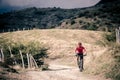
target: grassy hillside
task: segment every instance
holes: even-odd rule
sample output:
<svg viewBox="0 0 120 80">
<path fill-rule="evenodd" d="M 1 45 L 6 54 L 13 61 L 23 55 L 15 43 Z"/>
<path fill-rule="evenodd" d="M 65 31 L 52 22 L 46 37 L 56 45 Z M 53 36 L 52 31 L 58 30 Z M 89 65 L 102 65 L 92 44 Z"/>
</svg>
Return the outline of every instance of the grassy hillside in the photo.
<svg viewBox="0 0 120 80">
<path fill-rule="evenodd" d="M 119 60 L 120 62 L 119 53 L 119 46 L 112 42 L 108 42 L 110 40 L 105 40 L 105 32 L 97 31 L 82 30 L 72 29 L 74 30 L 68 29 L 46 29 L 38 30 L 40 29 L 35 29 L 33 30 L 19 31 L 13 32 L 1 33 L 0 35 L 0 39 L 6 39 L 12 42 L 18 43 L 27 44 L 30 42 L 38 42 L 42 44 L 45 48 L 48 48 L 49 58 L 48 63 L 51 62 L 57 64 L 62 64 L 66 65 L 75 66 L 77 67 L 76 63 L 76 59 L 74 51 L 76 46 L 78 42 L 82 42 L 85 47 L 86 47 L 87 51 L 87 55 L 85 58 L 85 73 L 95 74 L 96 75 L 101 74 L 105 74 L 109 79 L 109 77 L 113 79 L 114 80 L 119 80 L 119 65 L 120 67 Z M 108 38 L 111 35 L 107 35 Z M 110 45 L 107 45 L 108 43 Z M 106 43 L 107 41 L 107 44 Z"/>
<path fill-rule="evenodd" d="M 31 41 L 37 41 L 41 43 L 43 43 L 48 47 L 50 47 L 51 54 L 55 54 L 55 55 L 59 54 L 60 56 L 60 53 L 65 54 L 73 54 L 74 52 L 75 45 L 76 45 L 78 41 L 83 42 L 83 44 L 87 46 L 87 47 L 89 51 L 89 47 L 92 45 L 97 46 L 96 43 L 98 41 L 102 39 L 101 35 L 104 33 L 98 31 L 98 32 L 93 31 L 77 30 L 72 30 L 56 29 L 49 29 L 51 30 L 47 29 L 49 30 L 39 30 L 23 31 L 12 32 L 4 33 L 0 34 L 0 37 L 6 38 L 12 41 L 13 42 L 18 42 L 18 43 L 20 42 L 25 44 Z"/>
<path fill-rule="evenodd" d="M 50 60 L 53 60 L 54 63 L 58 63 L 68 65 L 77 66 L 76 63 L 76 59 L 74 51 L 76 46 L 78 42 L 82 42 L 85 47 L 86 47 L 88 54 L 89 55 L 85 57 L 85 68 L 87 73 L 99 74 L 100 73 L 104 71 L 109 65 L 110 62 L 111 64 L 112 59 L 110 60 L 108 59 L 112 57 L 108 54 L 105 56 L 101 56 L 106 52 L 107 48 L 102 46 L 99 42 L 103 40 L 102 34 L 103 36 L 104 32 L 95 31 L 79 30 L 72 30 L 66 29 L 68 30 L 62 29 L 48 29 L 46 30 L 42 29 L 44 30 L 39 30 L 21 31 L 14 32 L 2 33 L 1 32 L 0 37 L 7 39 L 11 41 L 25 44 L 32 41 L 36 42 L 40 42 L 40 43 L 44 44 L 45 47 L 49 48 L 48 52 L 49 54 Z M 104 63 L 99 63 L 103 61 L 104 59 Z M 106 64 L 108 66 L 103 66 Z M 106 58 L 107 55 L 108 57 Z"/>
</svg>

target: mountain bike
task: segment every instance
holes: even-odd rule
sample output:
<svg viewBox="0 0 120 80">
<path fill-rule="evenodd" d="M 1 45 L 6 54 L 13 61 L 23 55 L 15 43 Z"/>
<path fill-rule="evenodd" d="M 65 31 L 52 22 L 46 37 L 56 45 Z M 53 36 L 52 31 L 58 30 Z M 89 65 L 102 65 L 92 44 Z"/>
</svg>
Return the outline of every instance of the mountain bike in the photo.
<svg viewBox="0 0 120 80">
<path fill-rule="evenodd" d="M 83 68 L 84 58 L 83 57 L 87 55 L 81 55 L 77 54 L 76 56 L 78 57 L 77 60 L 77 64 L 79 68 L 80 72 L 81 72 L 85 69 Z"/>
</svg>

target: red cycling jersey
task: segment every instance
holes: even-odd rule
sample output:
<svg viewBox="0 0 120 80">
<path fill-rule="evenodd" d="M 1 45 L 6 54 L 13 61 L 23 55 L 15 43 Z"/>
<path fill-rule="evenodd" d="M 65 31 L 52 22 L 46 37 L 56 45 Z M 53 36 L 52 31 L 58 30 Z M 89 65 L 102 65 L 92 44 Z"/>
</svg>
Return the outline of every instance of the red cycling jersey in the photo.
<svg viewBox="0 0 120 80">
<path fill-rule="evenodd" d="M 75 53 L 77 50 L 78 54 L 83 54 L 83 53 L 85 49 L 83 46 L 80 46 L 76 48 Z"/>
</svg>

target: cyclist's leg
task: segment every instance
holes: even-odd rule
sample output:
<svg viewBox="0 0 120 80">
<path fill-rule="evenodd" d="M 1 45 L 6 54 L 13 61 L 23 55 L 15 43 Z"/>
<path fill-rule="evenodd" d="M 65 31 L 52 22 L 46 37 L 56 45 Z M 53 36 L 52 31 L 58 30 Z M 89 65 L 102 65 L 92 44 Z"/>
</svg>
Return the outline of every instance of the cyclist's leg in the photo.
<svg viewBox="0 0 120 80">
<path fill-rule="evenodd" d="M 79 67 L 79 62 L 80 58 L 79 54 L 77 54 L 77 63 Z"/>
<path fill-rule="evenodd" d="M 77 55 L 77 62 L 79 59 L 79 55 Z"/>
<path fill-rule="evenodd" d="M 83 66 L 83 54 L 81 54 L 80 57 L 82 68 L 83 69 L 84 69 Z"/>
<path fill-rule="evenodd" d="M 84 64 L 83 59 L 82 60 L 82 69 L 84 69 L 84 66 L 83 68 Z"/>
</svg>

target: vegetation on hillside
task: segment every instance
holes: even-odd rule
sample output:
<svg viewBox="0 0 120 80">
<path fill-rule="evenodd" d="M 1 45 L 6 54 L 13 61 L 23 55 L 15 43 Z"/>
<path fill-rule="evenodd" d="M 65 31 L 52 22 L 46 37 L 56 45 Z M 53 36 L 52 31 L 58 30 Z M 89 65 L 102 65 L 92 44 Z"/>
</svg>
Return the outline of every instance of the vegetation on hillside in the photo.
<svg viewBox="0 0 120 80">
<path fill-rule="evenodd" d="M 120 44 L 118 44 L 116 43 L 115 32 L 114 32 L 110 34 L 106 34 L 105 38 L 106 40 L 105 41 L 107 46 L 109 46 L 107 54 L 108 52 L 110 56 L 111 55 L 114 61 L 112 64 L 111 62 L 109 68 L 110 68 L 106 73 L 106 77 L 111 78 L 114 80 L 120 80 L 120 68 L 119 70 L 120 66 Z"/>
<path fill-rule="evenodd" d="M 26 9 L 19 11 L 14 11 L 9 13 L 5 13 L 1 15 L 0 16 L 0 24 L 1 28 L 0 26 L 1 30 L 3 28 L 12 28 L 14 27 L 15 29 L 20 28 L 24 28 L 22 27 L 29 28 L 39 28 L 44 29 L 49 28 L 53 28 L 61 23 L 59 22 L 63 20 L 63 19 L 67 19 L 73 17 L 76 13 L 77 15 L 77 13 L 79 9 L 72 9 L 74 10 L 70 9 L 70 10 L 58 8 L 54 7 L 55 8 L 37 8 L 33 7 L 31 8 Z"/>
<path fill-rule="evenodd" d="M 103 40 L 98 41 L 97 44 L 102 45 L 100 46 L 104 46 L 102 47 L 107 49 L 106 50 L 103 54 L 98 57 L 94 57 L 94 59 L 92 63 L 89 63 L 95 68 L 91 68 L 91 66 L 89 66 L 86 70 L 87 73 L 91 73 L 96 75 L 100 74 L 104 74 L 106 78 L 111 78 L 113 80 L 120 80 L 120 68 L 119 70 L 120 66 L 120 44 L 116 43 L 116 37 L 115 32 L 107 32 L 109 33 L 104 33 L 103 36 Z"/>
<path fill-rule="evenodd" d="M 111 46 L 109 50 L 113 50 L 111 52 L 114 59 L 114 63 L 112 63 L 111 69 L 107 74 L 106 72 L 106 76 L 112 78 L 114 80 L 120 80 L 120 45 L 115 44 Z"/>
<path fill-rule="evenodd" d="M 8 13 L 4 13 L 0 15 L 0 30 L 7 29 L 13 29 L 13 28 L 17 30 L 19 27 L 19 29 L 26 28 L 35 28 L 46 29 L 58 27 L 64 20 L 68 19 L 70 20 L 70 24 L 72 25 L 76 24 L 75 21 L 76 23 L 75 19 L 85 17 L 87 21 L 84 22 L 84 25 L 83 23 L 76 27 L 74 28 L 81 29 L 98 30 L 106 30 L 106 27 L 108 31 L 111 31 L 117 27 L 120 26 L 120 4 L 120 0 L 112 1 L 112 2 L 104 0 L 101 1 L 101 2 L 96 5 L 92 7 L 80 9 L 81 8 L 71 9 L 64 9 L 53 7 L 55 8 L 36 8 L 34 7 L 25 9 L 18 11 L 13 11 Z M 67 27 L 70 28 L 71 28 L 71 26 Z"/>
</svg>

